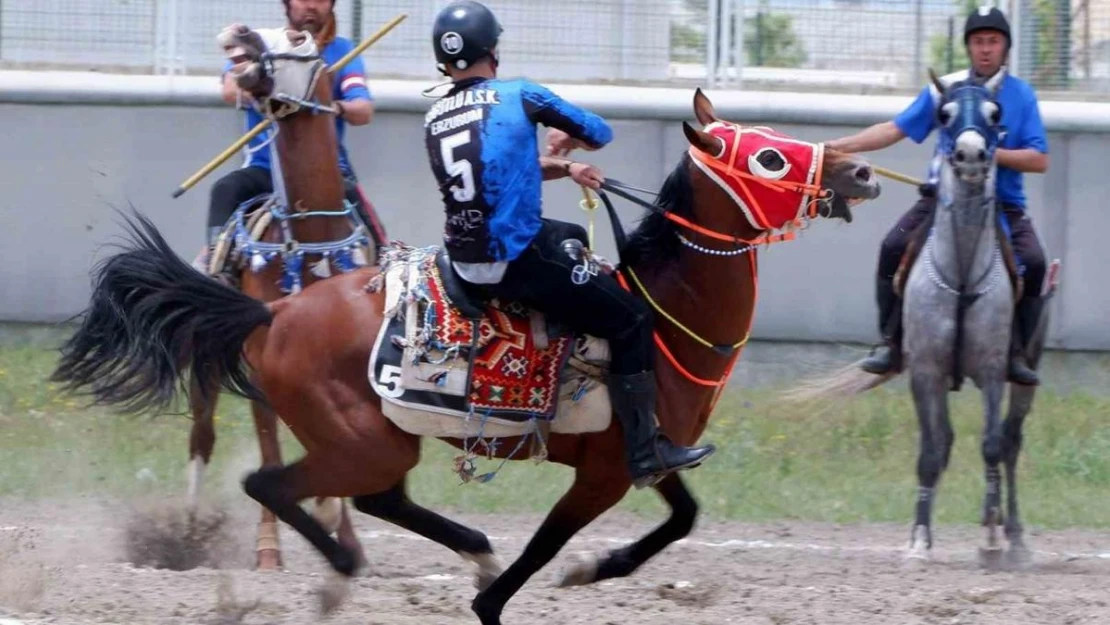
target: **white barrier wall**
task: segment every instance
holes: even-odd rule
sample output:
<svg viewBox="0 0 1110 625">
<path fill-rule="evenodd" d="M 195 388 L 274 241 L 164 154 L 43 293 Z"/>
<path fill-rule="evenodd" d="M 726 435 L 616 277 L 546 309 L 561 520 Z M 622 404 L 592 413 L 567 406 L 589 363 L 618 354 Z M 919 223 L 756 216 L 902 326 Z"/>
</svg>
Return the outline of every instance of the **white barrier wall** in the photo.
<svg viewBox="0 0 1110 625">
<path fill-rule="evenodd" d="M 3 171 L 0 211 L 0 321 L 55 321 L 76 314 L 87 301 L 90 266 L 120 232 L 114 210 L 135 206 L 151 216 L 181 254 L 191 260 L 203 242 L 208 188 L 221 174 L 241 163 L 236 156 L 178 200 L 169 196 L 182 181 L 230 144 L 243 131 L 240 114 L 219 102 L 212 78 L 0 72 L 0 165 Z M 1062 288 L 1052 306 L 1051 346 L 1068 349 L 1110 350 L 1110 281 L 1103 273 L 1110 264 L 1110 246 L 1102 241 L 1108 194 L 1107 163 L 1110 158 L 1110 104 L 1043 102 L 1041 110 L 1050 131 L 1051 165 L 1048 174 L 1026 176 L 1033 215 L 1050 256 L 1063 259 Z M 755 339 L 870 342 L 877 338 L 873 278 L 879 243 L 887 230 L 915 200 L 915 189 L 886 179 L 882 198 L 857 208 L 854 223 L 817 222 L 796 241 L 760 251 L 761 289 L 754 331 Z M 419 244 L 438 243 L 443 214 L 424 153 L 421 115 L 431 101 L 419 95 L 426 83 L 372 80 L 379 111 L 373 125 L 349 131 L 348 146 L 365 189 L 392 237 Z M 678 121 L 692 118 L 690 90 L 554 85 L 553 90 L 608 117 L 617 135 L 610 148 L 585 156 L 613 177 L 644 188 L 657 188 L 687 146 Z M 764 123 L 808 141 L 827 140 L 893 116 L 909 98 L 708 91 L 720 114 L 736 121 Z M 921 177 L 933 144 L 918 146 L 908 141 L 870 157 L 878 165 Z M 582 221 L 579 189 L 567 180 L 546 184 L 545 205 L 549 216 Z M 597 233 L 602 254 L 613 254 L 609 225 L 600 212 Z M 628 230 L 643 210 L 615 198 Z"/>
</svg>

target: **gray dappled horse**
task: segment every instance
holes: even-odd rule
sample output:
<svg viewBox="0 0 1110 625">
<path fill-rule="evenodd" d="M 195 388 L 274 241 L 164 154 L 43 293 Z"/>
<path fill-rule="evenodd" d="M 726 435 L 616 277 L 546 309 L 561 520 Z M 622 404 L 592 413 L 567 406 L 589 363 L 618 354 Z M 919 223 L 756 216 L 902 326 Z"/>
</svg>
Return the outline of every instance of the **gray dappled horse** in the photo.
<svg viewBox="0 0 1110 625">
<path fill-rule="evenodd" d="M 910 255 L 902 302 L 905 361 L 920 427 L 920 450 L 917 468 L 919 484 L 915 521 L 907 558 L 928 559 L 932 548 L 931 508 L 941 473 L 947 466 L 954 439 L 946 395 L 959 388 L 967 375 L 982 392 L 985 415 L 981 452 L 987 469 L 982 523 L 987 529 L 985 547 L 980 548 L 980 561 L 991 567 L 1002 559 L 997 530 L 1003 521 L 999 464 L 1005 462 L 1008 497 L 1004 528 L 1011 547 L 1007 555 L 1015 563 L 1026 562 L 1030 553 L 1023 541 L 1016 494 L 1016 464 L 1022 440 L 1022 424 L 1031 407 L 1036 386 L 1012 385 L 1008 417 L 1001 420 L 1001 404 L 1005 388 L 1016 290 L 1020 284 L 1006 237 L 999 237 L 999 216 L 994 196 L 996 168 L 995 153 L 1001 138 L 1001 111 L 994 97 L 1003 77 L 1002 71 L 982 85 L 967 81 L 946 85 L 929 71 L 938 95 L 937 118 L 941 150 L 936 213 L 916 260 Z M 898 373 L 876 376 L 858 370 L 858 362 L 836 374 L 787 392 L 788 398 L 817 398 L 846 392 L 862 392 L 886 382 Z M 1029 365 L 1035 368 L 1039 362 L 1049 315 L 1044 311 L 1027 347 Z M 1051 285 L 1051 270 L 1044 284 Z"/>
</svg>

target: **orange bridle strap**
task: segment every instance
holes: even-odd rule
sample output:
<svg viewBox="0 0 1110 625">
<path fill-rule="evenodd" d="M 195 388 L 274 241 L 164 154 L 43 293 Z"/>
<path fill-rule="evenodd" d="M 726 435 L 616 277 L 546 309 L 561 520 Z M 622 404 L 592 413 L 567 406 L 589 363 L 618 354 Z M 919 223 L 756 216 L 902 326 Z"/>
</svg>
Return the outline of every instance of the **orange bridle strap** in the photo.
<svg viewBox="0 0 1110 625">
<path fill-rule="evenodd" d="M 673 353 L 667 346 L 657 330 L 653 330 L 653 337 L 655 344 L 667 360 L 685 379 L 699 386 L 715 388 L 713 399 L 709 408 L 711 413 L 720 397 L 724 386 L 731 375 L 743 349 L 738 347 L 731 356 L 721 377 L 717 380 L 709 380 L 696 376 L 681 364 Z M 750 337 L 752 326 L 754 322 L 754 309 L 758 299 L 758 272 L 755 256 L 751 253 L 749 262 L 752 278 L 752 309 L 753 313 L 744 334 L 745 337 Z M 631 294 L 632 290 L 622 271 L 618 271 L 614 273 L 621 287 Z M 650 297 L 646 292 L 646 285 L 640 285 L 645 291 L 645 296 Z"/>
</svg>

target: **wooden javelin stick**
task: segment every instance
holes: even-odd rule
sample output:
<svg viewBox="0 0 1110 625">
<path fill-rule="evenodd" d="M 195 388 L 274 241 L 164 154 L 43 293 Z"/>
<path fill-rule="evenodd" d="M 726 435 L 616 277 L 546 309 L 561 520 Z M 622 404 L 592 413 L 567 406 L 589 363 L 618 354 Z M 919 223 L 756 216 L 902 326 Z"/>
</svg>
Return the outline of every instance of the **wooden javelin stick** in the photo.
<svg viewBox="0 0 1110 625">
<path fill-rule="evenodd" d="M 211 161 L 187 179 L 173 192 L 172 197 L 177 198 L 218 167 L 271 125 L 271 120 L 267 118 L 254 127 Z M 407 18 L 407 14 L 402 13 L 386 24 L 370 37 L 359 44 L 326 70 L 331 75 L 343 67 Z"/>
<path fill-rule="evenodd" d="M 924 181 L 888 169 L 873 165 L 873 170 L 878 174 L 910 185 L 917 186 L 924 184 Z"/>
</svg>

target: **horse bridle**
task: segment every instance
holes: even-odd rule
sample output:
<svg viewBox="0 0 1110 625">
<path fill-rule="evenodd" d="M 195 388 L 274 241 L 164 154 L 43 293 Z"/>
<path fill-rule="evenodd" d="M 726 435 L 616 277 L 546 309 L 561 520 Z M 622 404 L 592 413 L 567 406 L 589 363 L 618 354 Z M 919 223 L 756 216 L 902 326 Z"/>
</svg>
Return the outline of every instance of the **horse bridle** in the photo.
<svg viewBox="0 0 1110 625">
<path fill-rule="evenodd" d="M 257 55 L 252 55 L 252 61 L 258 63 L 261 76 L 274 82 L 271 93 L 261 99 L 266 104 L 262 107 L 265 115 L 276 120 L 306 109 L 314 114 L 321 113 L 339 115 L 339 109 L 334 105 L 324 105 L 314 100 L 312 96 L 322 75 L 327 71 L 327 66 L 320 53 L 310 32 L 282 29 L 282 48 L 289 46 L 290 50 L 276 51 L 269 49 L 256 50 Z M 309 72 L 308 80 L 304 81 L 304 76 L 295 76 L 295 79 L 305 83 L 302 96 L 282 90 L 282 68 L 277 64 L 282 61 L 311 65 L 308 69 L 303 69 L 298 65 L 292 71 L 299 73 Z M 293 50 L 311 43 L 312 53 L 299 53 Z M 296 32 L 302 39 L 301 43 L 295 43 L 289 39 L 289 32 Z M 265 41 L 254 31 L 259 43 L 265 46 Z M 274 102 L 280 105 L 275 107 Z"/>
<path fill-rule="evenodd" d="M 773 235 L 767 232 L 754 239 L 746 239 L 714 230 L 698 224 L 633 195 L 631 191 L 657 196 L 658 194 L 606 177 L 598 194 L 607 210 L 617 242 L 618 258 L 626 243 L 623 229 L 606 191 L 642 207 L 690 230 L 719 241 L 741 244 L 735 251 L 727 252 L 698 246 L 676 232 L 681 243 L 699 253 L 714 256 L 734 256 L 754 250 L 752 246 L 794 240 L 795 230 Z M 657 330 L 653 330 L 654 341 L 659 350 L 682 376 L 694 384 L 716 389 L 709 411 L 714 407 L 739 357 L 741 349 L 751 337 L 751 320 L 743 338 L 732 344 L 715 344 L 705 339 L 670 315 L 655 300 L 631 267 L 624 266 L 615 272 L 617 280 L 625 290 L 632 292 L 631 286 L 622 274 L 626 272 L 654 311 L 669 321 L 693 340 L 716 353 L 731 358 L 719 380 L 706 380 L 694 375 L 680 363 L 665 343 Z M 806 219 L 832 215 L 831 202 L 834 196 L 833 191 L 820 188 L 822 162 L 814 184 L 766 179 L 735 168 L 740 142 L 739 124 L 727 123 L 737 128 L 731 146 L 725 145 L 730 157 L 727 163 L 721 162 L 718 157 L 701 152 L 691 147 L 690 158 L 703 158 L 702 162 L 716 170 L 719 174 L 737 181 L 758 214 L 763 214 L 758 202 L 747 187 L 746 181 L 752 181 L 785 191 L 808 192 L 814 196 L 806 213 Z M 749 254 L 754 292 L 758 293 L 758 279 L 755 255 Z"/>
<path fill-rule="evenodd" d="M 996 168 L 995 159 L 996 151 L 1004 135 L 1004 129 L 1000 130 L 1000 123 L 993 123 L 986 119 L 979 107 L 964 106 L 959 106 L 959 116 L 953 120 L 956 124 L 945 124 L 941 134 L 946 138 L 944 144 L 947 149 L 943 159 L 950 169 L 959 167 L 954 155 L 956 141 L 964 132 L 974 132 L 983 138 L 988 161 L 992 165 L 991 169 Z M 966 275 L 968 269 L 963 268 L 963 260 L 957 252 L 956 257 L 959 287 L 951 287 L 936 268 L 932 278 L 940 287 L 957 295 L 969 305 L 976 299 L 993 288 L 994 282 L 987 285 L 981 290 L 974 293 L 967 293 L 967 289 L 983 282 L 996 268 L 997 258 L 986 268 L 981 276 L 969 282 Z M 940 107 L 971 97 L 961 92 L 966 90 L 979 91 L 985 94 L 984 101 L 990 101 L 999 107 L 999 119 L 1001 115 L 1001 108 L 984 86 L 971 83 L 961 83 L 950 88 L 949 92 L 944 94 L 945 101 Z M 985 198 L 972 218 L 970 226 L 981 228 L 976 247 L 981 243 L 982 233 L 987 221 L 996 215 L 994 195 Z M 937 194 L 938 207 L 945 204 L 945 194 Z M 951 222 L 954 236 L 958 214 L 954 213 Z M 994 179 L 989 174 L 983 183 L 988 186 Z"/>
</svg>

